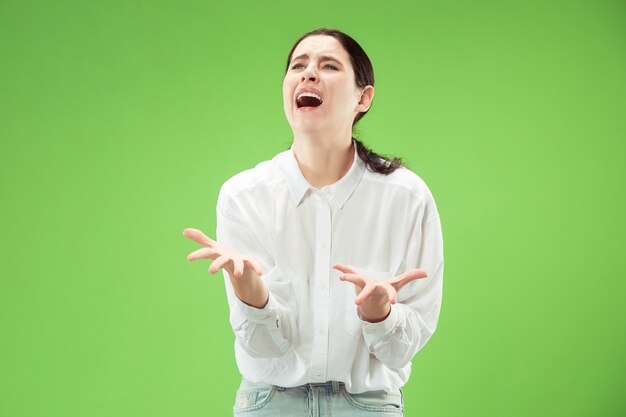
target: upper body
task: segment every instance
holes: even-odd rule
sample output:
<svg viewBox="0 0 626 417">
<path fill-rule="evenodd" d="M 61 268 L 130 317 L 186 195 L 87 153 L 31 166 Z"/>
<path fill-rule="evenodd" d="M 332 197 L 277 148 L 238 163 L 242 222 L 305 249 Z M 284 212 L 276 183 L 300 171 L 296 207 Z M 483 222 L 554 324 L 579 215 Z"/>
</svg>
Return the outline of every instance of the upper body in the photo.
<svg viewBox="0 0 626 417">
<path fill-rule="evenodd" d="M 392 391 L 405 384 L 410 374 L 412 357 L 428 340 L 435 330 L 441 305 L 443 268 L 443 247 L 439 215 L 431 193 L 426 185 L 416 174 L 403 167 L 388 175 L 370 172 L 354 151 L 352 166 L 339 181 L 318 189 L 308 182 L 299 168 L 292 146 L 289 150 L 232 177 L 221 187 L 217 207 L 217 241 L 253 256 L 261 266 L 269 294 L 268 303 L 262 308 L 251 307 L 236 297 L 228 275 L 226 280 L 231 322 L 236 336 L 235 348 L 237 363 L 241 373 L 247 380 L 285 386 L 332 380 L 344 382 L 348 391 L 354 393 L 376 390 Z M 338 280 L 341 273 L 330 266 L 337 262 L 349 265 L 373 279 L 389 278 L 414 267 L 428 271 L 428 278 L 411 282 L 398 292 L 398 302 L 392 306 L 390 314 L 382 322 L 372 323 L 360 319 L 356 306 L 354 285 Z"/>
<path fill-rule="evenodd" d="M 343 381 L 350 393 L 398 389 L 408 380 L 411 359 L 435 331 L 441 304 L 443 267 L 443 248 L 438 211 L 428 187 L 417 175 L 401 165 L 400 160 L 380 157 L 351 136 L 355 125 L 369 110 L 374 96 L 374 76 L 372 64 L 360 45 L 345 33 L 332 29 L 319 29 L 301 36 L 289 54 L 282 88 L 285 115 L 294 135 L 291 149 L 231 178 L 221 188 L 217 206 L 217 242 L 196 229 L 185 229 L 184 234 L 203 246 L 189 255 L 188 260 L 213 259 L 209 272 L 225 271 L 232 324 L 236 337 L 236 359 L 242 375 L 251 381 L 287 386 L 332 380 Z"/>
</svg>

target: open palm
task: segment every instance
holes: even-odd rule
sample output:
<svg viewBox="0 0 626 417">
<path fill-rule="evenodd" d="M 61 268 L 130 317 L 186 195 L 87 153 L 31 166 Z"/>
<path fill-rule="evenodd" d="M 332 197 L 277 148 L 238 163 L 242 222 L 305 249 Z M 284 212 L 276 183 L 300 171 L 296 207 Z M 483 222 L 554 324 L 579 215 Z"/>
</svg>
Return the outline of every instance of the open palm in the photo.
<svg viewBox="0 0 626 417">
<path fill-rule="evenodd" d="M 398 296 L 397 293 L 402 288 L 409 283 L 417 279 L 427 278 L 427 272 L 421 269 L 411 269 L 398 276 L 383 280 L 377 280 L 372 277 L 365 276 L 352 268 L 335 262 L 332 267 L 342 272 L 340 280 L 350 282 L 355 285 L 356 296 L 355 303 L 360 306 L 362 310 L 371 312 L 382 306 L 386 306 L 387 302 L 391 304 L 396 304 Z"/>
<path fill-rule="evenodd" d="M 255 259 L 250 256 L 246 256 L 208 237 L 200 230 L 191 228 L 187 228 L 183 230 L 183 235 L 195 241 L 204 247 L 189 254 L 187 258 L 190 261 L 201 259 L 214 259 L 209 268 L 209 273 L 214 274 L 219 270 L 223 268 L 227 270 L 230 274 L 238 278 L 243 276 L 245 265 L 251 268 L 260 276 L 262 275 L 262 269 Z"/>
</svg>

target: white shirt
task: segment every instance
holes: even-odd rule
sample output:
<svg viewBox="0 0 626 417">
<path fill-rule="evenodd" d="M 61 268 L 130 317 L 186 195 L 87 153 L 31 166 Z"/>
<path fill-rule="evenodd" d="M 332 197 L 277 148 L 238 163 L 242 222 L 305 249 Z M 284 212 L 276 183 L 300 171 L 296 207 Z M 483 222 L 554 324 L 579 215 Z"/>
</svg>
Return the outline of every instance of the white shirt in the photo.
<svg viewBox="0 0 626 417">
<path fill-rule="evenodd" d="M 290 149 L 230 178 L 221 188 L 217 205 L 217 241 L 256 259 L 262 267 L 262 277 L 269 290 L 269 301 L 263 309 L 248 306 L 237 298 L 225 271 L 224 275 L 230 309 L 230 321 L 236 337 L 235 350 L 237 365 L 243 377 L 252 382 L 261 382 L 286 387 L 333 380 L 344 382 L 349 393 L 379 390 L 390 392 L 403 386 L 409 378 L 412 358 L 427 342 L 436 328 L 442 299 L 443 245 L 439 215 L 431 193 L 422 179 L 403 166 L 389 175 L 370 172 L 355 152 L 354 161 L 348 172 L 336 183 L 316 189 L 304 178 L 295 158 L 292 145 Z M 425 269 L 429 277 L 411 282 L 398 292 L 398 303 L 392 306 L 390 315 L 380 323 L 369 323 L 361 320 L 357 314 L 354 284 L 338 280 L 341 272 L 330 267 L 335 262 L 351 266 L 373 279 L 391 278 L 413 268 Z"/>
</svg>

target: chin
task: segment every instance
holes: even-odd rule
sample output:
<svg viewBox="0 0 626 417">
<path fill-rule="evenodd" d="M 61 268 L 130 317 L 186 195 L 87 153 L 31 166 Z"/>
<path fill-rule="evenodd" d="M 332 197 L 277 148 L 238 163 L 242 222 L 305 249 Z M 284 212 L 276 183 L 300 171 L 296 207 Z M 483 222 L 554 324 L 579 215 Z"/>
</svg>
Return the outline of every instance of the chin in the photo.
<svg viewBox="0 0 626 417">
<path fill-rule="evenodd" d="M 326 129 L 326 125 L 319 122 L 319 120 L 299 120 L 291 125 L 293 130 L 296 130 L 310 132 L 314 132 L 323 131 Z"/>
</svg>

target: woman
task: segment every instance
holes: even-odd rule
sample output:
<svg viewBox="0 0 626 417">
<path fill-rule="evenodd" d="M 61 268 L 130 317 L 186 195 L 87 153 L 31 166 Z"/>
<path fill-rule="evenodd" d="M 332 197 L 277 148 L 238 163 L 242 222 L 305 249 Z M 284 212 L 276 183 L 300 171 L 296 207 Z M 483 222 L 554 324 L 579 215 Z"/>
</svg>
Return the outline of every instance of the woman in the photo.
<svg viewBox="0 0 626 417">
<path fill-rule="evenodd" d="M 307 415 L 358 416 L 404 415 L 401 387 L 408 381 L 412 357 L 423 347 L 436 328 L 442 295 L 443 247 L 439 217 L 433 197 L 425 183 L 396 159 L 389 160 L 373 153 L 351 136 L 354 125 L 370 108 L 374 95 L 374 73 L 367 55 L 352 38 L 336 30 L 318 29 L 299 38 L 289 54 L 283 86 L 284 111 L 295 136 L 291 148 L 229 179 L 220 190 L 217 206 L 217 242 L 195 229 L 185 229 L 184 234 L 204 246 L 189 255 L 188 260 L 213 259 L 209 273 L 225 270 L 231 322 L 236 337 L 235 350 L 238 367 L 243 376 L 234 407 L 234 415 L 249 416 Z"/>
</svg>

